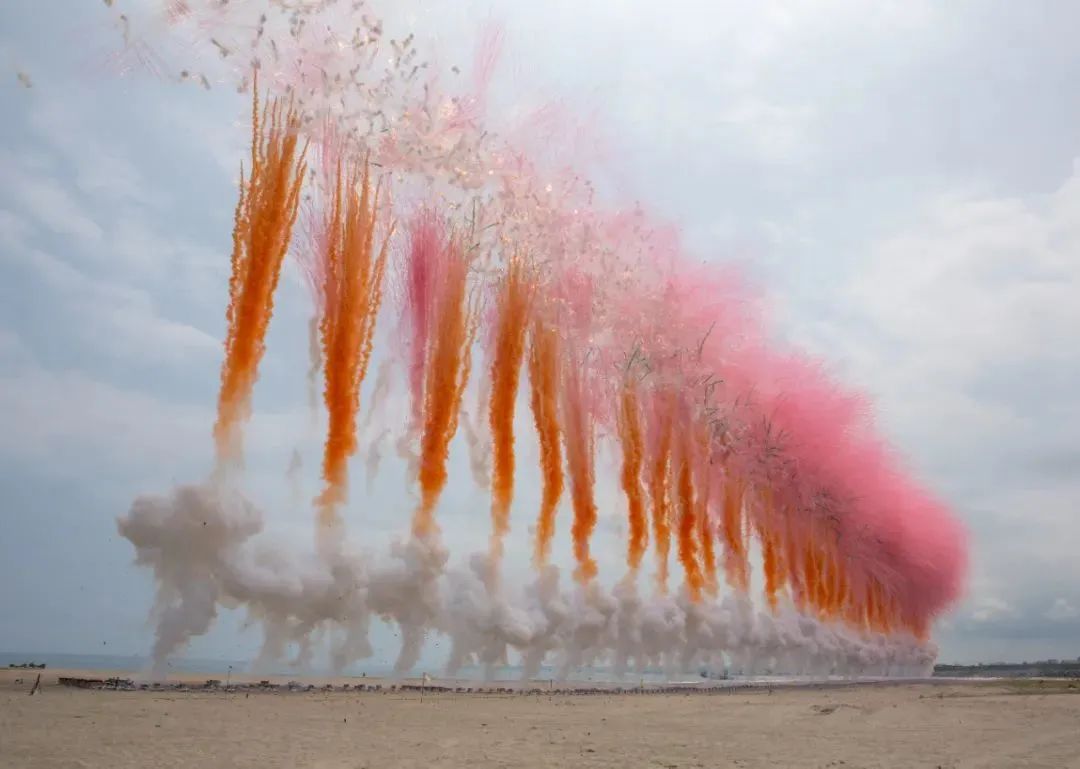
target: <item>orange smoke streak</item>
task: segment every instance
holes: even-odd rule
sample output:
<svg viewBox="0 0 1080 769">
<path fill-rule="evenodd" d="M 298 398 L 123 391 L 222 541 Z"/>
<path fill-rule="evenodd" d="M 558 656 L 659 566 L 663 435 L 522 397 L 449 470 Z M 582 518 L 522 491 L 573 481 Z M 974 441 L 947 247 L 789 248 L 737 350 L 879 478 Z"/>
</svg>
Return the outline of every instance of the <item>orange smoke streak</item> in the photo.
<svg viewBox="0 0 1080 769">
<path fill-rule="evenodd" d="M 700 602 L 704 583 L 698 558 L 696 537 L 698 528 L 691 471 L 692 457 L 690 434 L 688 430 L 684 430 L 684 436 L 679 456 L 677 483 L 677 493 L 679 508 L 678 531 L 678 555 L 683 568 L 690 597 L 693 602 Z"/>
<path fill-rule="evenodd" d="M 779 572 L 780 563 L 778 557 L 778 551 L 775 545 L 773 538 L 770 534 L 766 533 L 762 536 L 763 564 L 765 576 L 765 588 L 766 598 L 770 609 L 776 611 L 778 604 L 778 594 L 781 583 L 781 578 Z"/>
<path fill-rule="evenodd" d="M 776 534 L 772 529 L 772 522 L 775 520 L 771 487 L 766 486 L 761 492 L 762 513 L 758 531 L 762 546 L 763 566 L 765 581 L 765 593 L 769 608 L 775 611 L 778 605 L 778 594 L 784 582 L 782 557 Z"/>
<path fill-rule="evenodd" d="M 722 523 L 722 530 L 725 542 L 725 556 L 724 561 L 725 575 L 729 585 L 740 592 L 745 592 L 748 588 L 749 574 L 745 541 L 743 529 L 743 497 L 744 489 L 742 479 L 728 476 L 725 484 Z"/>
<path fill-rule="evenodd" d="M 492 389 L 489 404 L 489 419 L 492 438 L 493 459 L 492 468 L 492 518 L 491 553 L 496 560 L 502 557 L 503 540 L 509 529 L 509 518 L 513 495 L 515 462 L 513 423 L 522 361 L 525 349 L 525 337 L 532 296 L 532 287 L 520 258 L 512 257 L 499 292 L 497 328 L 495 332 L 495 352 L 491 366 Z"/>
<path fill-rule="evenodd" d="M 805 595 L 799 568 L 798 546 L 791 515 L 785 517 L 783 528 L 783 566 L 785 579 L 790 588 L 792 598 L 797 609 L 801 612 L 805 610 Z"/>
<path fill-rule="evenodd" d="M 563 372 L 564 438 L 574 517 L 572 528 L 573 550 L 578 564 L 574 577 L 580 583 L 586 583 L 596 576 L 598 568 L 590 553 L 590 539 L 598 518 L 594 495 L 594 441 L 593 426 L 586 411 L 581 370 L 576 364 L 565 368 Z"/>
<path fill-rule="evenodd" d="M 356 418 L 360 408 L 360 387 L 366 376 L 372 350 L 377 317 L 382 297 L 382 283 L 392 226 L 377 254 L 372 253 L 380 190 L 371 191 L 368 165 L 351 164 L 346 170 L 340 160 L 337 167 L 327 225 L 324 284 L 324 312 L 320 327 L 325 370 L 324 399 L 328 410 L 329 424 L 323 459 L 324 490 L 316 500 L 321 526 L 328 527 L 337 524 L 337 509 L 347 497 L 347 461 L 357 448 Z"/>
<path fill-rule="evenodd" d="M 667 406 L 667 399 L 663 399 L 657 407 L 665 410 L 660 416 L 660 433 L 658 437 L 655 455 L 652 459 L 648 482 L 652 511 L 655 549 L 657 560 L 657 585 L 662 592 L 666 592 L 669 572 L 668 558 L 670 549 L 670 523 L 671 517 L 669 491 L 669 461 L 671 453 L 672 435 L 672 422 L 670 410 Z"/>
<path fill-rule="evenodd" d="M 423 425 L 418 479 L 422 498 L 414 515 L 412 529 L 414 536 L 423 539 L 438 532 L 434 517 L 434 509 L 448 478 L 446 466 L 450 442 L 456 430 L 461 401 L 468 379 L 470 367 L 470 345 L 475 328 L 467 295 L 468 261 L 459 241 L 452 236 L 447 246 L 446 265 L 433 327 L 435 333 L 426 360 Z"/>
<path fill-rule="evenodd" d="M 530 349 L 529 372 L 531 391 L 530 403 L 539 441 L 542 478 L 542 497 L 537 526 L 533 561 L 538 568 L 548 561 L 555 529 L 555 513 L 564 488 L 560 439 L 560 426 L 558 416 L 557 385 L 559 379 L 558 338 L 556 330 L 538 319 L 533 324 Z"/>
<path fill-rule="evenodd" d="M 710 519 L 712 480 L 708 458 L 709 443 L 707 430 L 698 430 L 698 461 L 699 471 L 697 476 L 698 510 L 697 516 L 698 526 L 698 536 L 701 548 L 702 568 L 706 593 L 713 598 L 718 594 L 717 567 L 714 546 L 714 528 Z"/>
<path fill-rule="evenodd" d="M 808 541 L 804 547 L 803 562 L 803 587 L 806 599 L 812 607 L 816 608 L 819 604 L 818 600 L 819 596 L 819 572 L 816 557 L 813 546 L 812 541 Z"/>
<path fill-rule="evenodd" d="M 835 609 L 836 615 L 840 617 L 846 617 L 846 608 L 851 602 L 851 594 L 850 585 L 843 560 L 836 560 L 837 578 L 837 593 Z"/>
<path fill-rule="evenodd" d="M 296 218 L 302 181 L 306 168 L 306 146 L 298 147 L 299 119 L 292 104 L 273 99 L 267 112 L 260 113 L 257 81 L 253 88 L 251 165 L 247 179 L 241 167 L 240 194 L 234 217 L 233 241 L 225 349 L 214 434 L 218 464 L 242 459 L 242 446 L 239 425 L 250 416 L 250 402 L 259 363 L 265 350 L 265 338 L 273 308 L 273 297 Z"/>
<path fill-rule="evenodd" d="M 627 381 L 622 390 L 618 415 L 618 432 L 623 458 L 621 473 L 621 484 L 627 500 L 629 531 L 627 560 L 631 571 L 637 571 L 647 546 L 648 532 L 641 480 L 644 450 L 636 392 L 632 384 Z"/>
</svg>

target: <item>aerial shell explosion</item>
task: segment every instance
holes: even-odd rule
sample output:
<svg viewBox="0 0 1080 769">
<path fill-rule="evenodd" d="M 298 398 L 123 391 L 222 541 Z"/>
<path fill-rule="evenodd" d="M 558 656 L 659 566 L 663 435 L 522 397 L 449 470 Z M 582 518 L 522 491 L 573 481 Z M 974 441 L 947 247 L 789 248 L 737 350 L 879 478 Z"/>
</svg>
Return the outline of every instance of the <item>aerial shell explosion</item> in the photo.
<svg viewBox="0 0 1080 769">
<path fill-rule="evenodd" d="M 119 62 L 163 74 L 174 56 L 194 56 L 175 77 L 207 85 L 229 83 L 252 94 L 251 153 L 240 173 L 213 471 L 207 480 L 136 500 L 117 525 L 158 581 L 155 661 L 160 664 L 210 629 L 221 608 L 241 606 L 263 630 L 262 663 L 292 654 L 305 665 L 326 645 L 338 670 L 372 656 L 368 629 L 375 618 L 395 624 L 402 640 L 395 670 L 413 669 L 431 633 L 450 638 L 447 672 L 519 662 L 527 677 L 551 663 L 565 676 L 580 666 L 610 665 L 615 675 L 658 667 L 672 674 L 700 667 L 789 674 L 910 675 L 926 673 L 935 657 L 931 625 L 960 595 L 966 570 L 966 536 L 950 512 L 906 473 L 873 429 L 864 399 L 831 381 L 816 361 L 771 345 L 751 292 L 730 268 L 686 255 L 673 228 L 653 220 L 642 208 L 605 207 L 582 172 L 533 149 L 526 129 L 494 130 L 485 100 L 503 40 L 490 29 L 481 35 L 471 83 L 451 89 L 444 69 L 422 59 L 413 33 L 391 39 L 385 22 L 363 2 L 168 0 L 137 32 L 133 15 L 118 15 L 125 39 Z M 290 249 L 312 289 L 312 385 L 321 371 L 326 424 L 320 493 L 310 504 L 315 544 L 308 555 L 280 550 L 261 537 L 264 516 L 238 489 L 243 442 L 283 261 Z M 360 425 L 363 385 L 375 357 L 383 360 L 372 400 L 400 393 L 407 417 L 395 432 L 415 502 L 389 555 L 359 554 L 349 543 L 377 510 L 351 492 L 350 461 L 364 453 L 375 468 L 376 440 Z M 462 561 L 452 560 L 439 523 L 443 498 L 462 447 L 488 500 L 469 526 L 485 544 Z M 528 534 L 526 579 L 506 580 L 508 538 L 515 530 Z M 610 570 L 597 523 L 624 515 L 618 570 Z M 569 537 L 569 579 L 554 562 L 559 537 Z M 537 504 L 519 492 L 527 470 L 537 477 Z M 530 118 L 552 133 L 553 110 Z"/>
</svg>

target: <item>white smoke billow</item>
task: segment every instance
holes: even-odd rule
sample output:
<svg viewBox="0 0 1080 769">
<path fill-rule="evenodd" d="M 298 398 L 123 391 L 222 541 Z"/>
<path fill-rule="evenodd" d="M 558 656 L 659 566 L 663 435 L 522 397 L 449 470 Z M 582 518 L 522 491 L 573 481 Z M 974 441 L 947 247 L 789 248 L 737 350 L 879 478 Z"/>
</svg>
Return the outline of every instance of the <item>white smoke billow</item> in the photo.
<svg viewBox="0 0 1080 769">
<path fill-rule="evenodd" d="M 153 570 L 157 584 L 154 666 L 160 674 L 168 657 L 182 651 L 191 639 L 209 632 L 220 608 L 244 607 L 251 622 L 262 627 L 263 645 L 255 666 L 279 663 L 295 648 L 293 663 L 306 668 L 324 643 L 335 671 L 372 656 L 369 631 L 373 616 L 394 622 L 403 640 L 394 671 L 404 675 L 416 665 L 428 635 L 437 632 L 451 641 L 445 672 L 452 677 L 465 665 L 480 665 L 490 678 L 498 666 L 519 661 L 526 679 L 536 676 L 542 665 L 554 665 L 562 679 L 581 666 L 610 665 L 616 677 L 660 668 L 671 676 L 697 672 L 701 667 L 749 675 L 775 673 L 810 676 L 927 676 L 937 653 L 934 644 L 909 637 L 859 634 L 839 624 L 826 624 L 786 606 L 773 615 L 756 609 L 746 596 L 729 595 L 718 601 L 694 603 L 682 595 L 643 596 L 629 577 L 608 590 L 595 581 L 586 586 L 561 586 L 558 567 L 547 565 L 532 583 L 515 590 L 487 579 L 491 567 L 486 555 L 476 554 L 467 563 L 448 567 L 448 552 L 436 542 L 413 539 L 394 545 L 385 559 L 350 553 L 345 546 L 305 558 L 259 540 L 264 525 L 260 511 L 237 491 L 217 483 L 181 486 L 167 496 L 141 496 L 118 521 L 119 532 L 136 548 L 137 563 Z"/>
</svg>

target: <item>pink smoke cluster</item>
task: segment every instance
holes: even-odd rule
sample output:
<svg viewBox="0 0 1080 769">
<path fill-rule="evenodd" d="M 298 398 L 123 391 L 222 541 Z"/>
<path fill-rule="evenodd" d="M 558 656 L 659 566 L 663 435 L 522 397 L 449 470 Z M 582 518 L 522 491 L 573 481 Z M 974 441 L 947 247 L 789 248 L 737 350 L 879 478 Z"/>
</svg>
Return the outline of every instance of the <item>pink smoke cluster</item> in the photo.
<svg viewBox="0 0 1080 769">
<path fill-rule="evenodd" d="M 747 592 L 752 541 L 761 552 L 767 601 L 774 609 L 782 598 L 807 615 L 861 630 L 926 638 L 932 623 L 962 592 L 967 565 L 965 532 L 947 508 L 909 474 L 875 431 L 866 399 L 830 380 L 819 363 L 770 344 L 756 298 L 732 269 L 687 255 L 673 226 L 658 222 L 641 207 L 605 207 L 582 171 L 557 162 L 558 153 L 529 146 L 558 134 L 557 110 L 544 110 L 534 132 L 518 126 L 499 136 L 485 112 L 502 37 L 489 29 L 482 37 L 469 89 L 445 88 L 446 72 L 420 59 L 414 34 L 390 38 L 382 21 L 362 2 L 220 4 L 214 0 L 188 0 L 163 9 L 172 24 L 224 60 L 223 48 L 237 53 L 220 75 L 245 85 L 253 60 L 276 90 L 295 99 L 306 126 L 332 126 L 342 151 L 362 154 L 396 187 L 389 217 L 411 222 L 397 248 L 403 366 L 412 400 L 411 426 L 417 429 L 434 397 L 454 413 L 443 421 L 452 438 L 468 374 L 468 350 L 446 353 L 451 338 L 432 311 L 446 305 L 445 243 L 451 231 L 468 254 L 470 286 L 482 297 L 498 291 L 513 259 L 526 259 L 530 302 L 522 331 L 532 352 L 547 344 L 559 411 L 543 418 L 563 438 L 578 581 L 587 586 L 597 575 L 588 544 L 596 522 L 594 444 L 619 441 L 624 461 L 623 483 L 631 513 L 631 529 L 649 534 L 661 593 L 668 589 L 668 559 L 678 557 L 693 603 L 717 597 L 719 572 L 736 593 Z M 425 382 L 445 358 L 457 367 L 445 378 L 458 390 L 433 397 Z M 480 312 L 461 320 L 485 325 L 479 334 L 463 331 L 453 339 L 494 340 L 495 313 Z M 636 573 L 644 542 L 629 545 L 628 572 Z M 308 137 L 321 144 L 328 133 L 320 129 Z M 308 263 L 312 284 L 321 278 Z M 313 236 L 307 250 L 322 248 Z"/>
</svg>

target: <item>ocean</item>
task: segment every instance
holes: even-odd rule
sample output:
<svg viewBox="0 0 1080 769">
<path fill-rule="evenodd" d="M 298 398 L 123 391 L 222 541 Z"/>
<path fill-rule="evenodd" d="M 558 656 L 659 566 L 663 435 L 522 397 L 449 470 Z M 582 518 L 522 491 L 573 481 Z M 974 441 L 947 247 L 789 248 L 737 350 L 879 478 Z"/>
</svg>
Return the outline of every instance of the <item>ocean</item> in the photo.
<svg viewBox="0 0 1080 769">
<path fill-rule="evenodd" d="M 49 668 L 60 669 L 100 670 L 133 673 L 147 672 L 151 667 L 150 658 L 146 656 L 9 652 L 0 652 L 0 668 L 8 668 L 10 664 L 43 663 Z M 169 660 L 168 669 L 178 673 L 207 674 L 248 673 L 252 666 L 251 661 L 187 658 Z M 340 675 L 317 667 L 301 670 L 282 663 L 278 669 L 260 670 L 260 674 L 280 676 L 351 676 L 390 677 L 393 672 L 391 668 L 374 666 L 366 667 L 355 666 L 345 669 Z M 622 679 L 627 682 L 662 683 L 700 683 L 704 680 L 701 676 L 690 674 L 669 678 L 659 671 L 649 671 L 643 674 L 629 673 Z M 616 677 L 608 670 L 598 668 L 573 671 L 569 677 L 574 682 L 611 683 Z M 514 665 L 498 667 L 494 672 L 494 680 L 512 682 L 522 680 L 522 667 Z M 471 681 L 483 680 L 483 668 L 465 665 L 454 678 Z M 536 678 L 545 681 L 558 678 L 556 668 L 543 666 Z M 422 670 L 419 666 L 406 677 L 419 677 L 425 672 L 436 678 L 442 678 L 442 671 L 437 669 Z"/>
<path fill-rule="evenodd" d="M 695 672 L 668 675 L 658 670 L 650 670 L 643 673 L 627 672 L 621 679 L 607 668 L 584 668 L 571 672 L 566 681 L 576 684 L 669 685 L 698 685 L 719 686 L 804 684 L 853 681 L 843 676 L 812 677 L 790 676 L 731 676 L 725 679 L 709 678 Z M 11 664 L 42 663 L 53 669 L 100 670 L 138 674 L 150 672 L 150 657 L 116 655 L 0 652 L 0 669 L 7 669 Z M 171 659 L 167 669 L 177 673 L 219 675 L 252 673 L 252 661 L 188 658 Z M 259 675 L 307 677 L 353 677 L 392 678 L 394 673 L 390 667 L 350 667 L 339 673 L 317 667 L 299 669 L 283 663 L 276 668 L 259 670 Z M 465 666 L 452 678 L 447 678 L 439 668 L 424 669 L 419 666 L 407 674 L 405 678 L 419 678 L 426 672 L 434 679 L 476 682 L 484 680 L 484 669 L 477 666 Z M 522 681 L 522 667 L 514 665 L 497 667 L 490 682 L 513 683 Z M 546 682 L 559 680 L 557 668 L 543 665 L 534 681 Z M 862 678 L 864 682 L 879 680 L 875 678 Z"/>
</svg>

